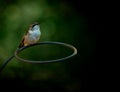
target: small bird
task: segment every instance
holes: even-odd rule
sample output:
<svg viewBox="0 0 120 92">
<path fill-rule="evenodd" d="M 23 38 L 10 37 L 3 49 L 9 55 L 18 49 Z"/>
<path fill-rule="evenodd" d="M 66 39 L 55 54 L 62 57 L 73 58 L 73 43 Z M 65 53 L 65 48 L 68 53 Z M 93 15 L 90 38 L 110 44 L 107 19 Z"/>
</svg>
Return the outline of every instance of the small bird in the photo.
<svg viewBox="0 0 120 92">
<path fill-rule="evenodd" d="M 29 29 L 25 34 L 22 39 L 22 41 L 19 46 L 19 48 L 24 47 L 22 46 L 27 46 L 32 44 L 37 43 L 37 42 L 40 38 L 41 35 L 40 26 L 38 23 L 34 23 L 30 25 Z"/>
</svg>

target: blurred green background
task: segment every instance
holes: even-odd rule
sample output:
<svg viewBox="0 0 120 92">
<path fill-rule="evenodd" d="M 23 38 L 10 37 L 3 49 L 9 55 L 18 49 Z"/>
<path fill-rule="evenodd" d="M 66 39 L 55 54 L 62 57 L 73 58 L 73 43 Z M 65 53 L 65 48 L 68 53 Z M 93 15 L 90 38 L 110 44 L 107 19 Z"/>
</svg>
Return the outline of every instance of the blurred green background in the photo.
<svg viewBox="0 0 120 92">
<path fill-rule="evenodd" d="M 92 10 L 90 3 L 82 2 L 78 2 L 78 0 L 71 1 L 63 0 L 0 0 L 0 67 L 6 59 L 13 54 L 20 42 L 24 33 L 28 30 L 29 25 L 34 22 L 38 22 L 40 25 L 42 34 L 39 42 L 48 41 L 53 41 L 62 42 L 74 45 L 78 50 L 78 54 L 74 57 L 69 59 L 62 62 L 43 64 L 34 64 L 21 62 L 15 59 L 15 58 L 10 62 L 8 64 L 0 74 L 0 83 L 3 87 L 9 85 L 18 87 L 32 89 L 30 88 L 44 90 L 55 90 L 56 87 L 60 90 L 64 90 L 69 92 L 79 90 L 87 90 L 93 82 L 92 80 L 94 79 L 96 69 L 95 62 L 96 41 L 95 32 L 96 17 L 94 14 L 94 10 Z M 58 46 L 48 45 L 43 46 L 38 46 L 28 49 L 21 53 L 21 56 L 27 59 L 38 60 L 43 60 L 54 59 L 63 57 L 72 53 L 69 49 Z"/>
</svg>

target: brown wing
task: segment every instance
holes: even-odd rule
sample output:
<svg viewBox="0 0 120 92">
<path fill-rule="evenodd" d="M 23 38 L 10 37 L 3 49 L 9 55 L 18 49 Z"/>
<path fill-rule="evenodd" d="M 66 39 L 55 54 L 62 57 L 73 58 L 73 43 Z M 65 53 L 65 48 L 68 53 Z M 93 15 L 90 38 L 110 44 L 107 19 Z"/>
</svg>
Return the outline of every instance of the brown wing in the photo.
<svg viewBox="0 0 120 92">
<path fill-rule="evenodd" d="M 21 42 L 19 46 L 19 48 L 23 47 L 24 45 L 24 37 L 23 37 Z"/>
<path fill-rule="evenodd" d="M 24 39 L 25 35 L 27 35 L 28 31 L 26 31 L 24 35 L 20 44 L 18 47 L 20 48 L 24 46 L 24 41 L 25 37 Z"/>
<path fill-rule="evenodd" d="M 27 35 L 28 34 L 28 32 L 33 25 L 33 24 L 31 25 L 30 26 L 29 28 L 28 31 L 25 32 L 24 36 L 23 36 L 22 40 L 19 46 L 19 48 L 20 48 L 24 46 L 24 39 L 25 39 L 25 35 Z M 37 24 L 37 23 L 36 23 Z M 34 25 L 35 25 L 35 24 Z"/>
</svg>

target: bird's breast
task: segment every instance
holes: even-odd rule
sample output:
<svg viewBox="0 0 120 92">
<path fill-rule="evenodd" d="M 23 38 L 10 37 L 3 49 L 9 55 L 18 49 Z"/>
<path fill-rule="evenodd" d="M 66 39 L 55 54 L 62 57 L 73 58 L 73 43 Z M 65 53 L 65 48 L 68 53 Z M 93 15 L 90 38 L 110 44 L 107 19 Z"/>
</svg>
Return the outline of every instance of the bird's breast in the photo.
<svg viewBox="0 0 120 92">
<path fill-rule="evenodd" d="M 39 40 L 41 33 L 38 29 L 38 31 L 36 30 L 37 31 L 32 31 L 28 32 L 31 33 L 29 35 L 29 39 L 30 41 Z"/>
</svg>

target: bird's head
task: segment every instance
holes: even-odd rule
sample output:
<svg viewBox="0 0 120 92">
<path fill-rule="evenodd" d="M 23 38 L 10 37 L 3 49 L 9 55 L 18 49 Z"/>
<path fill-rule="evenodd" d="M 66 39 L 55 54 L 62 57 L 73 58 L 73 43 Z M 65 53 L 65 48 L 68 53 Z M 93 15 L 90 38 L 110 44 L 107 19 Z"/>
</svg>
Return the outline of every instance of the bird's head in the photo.
<svg viewBox="0 0 120 92">
<path fill-rule="evenodd" d="M 37 23 L 32 23 L 34 24 L 30 25 L 30 29 L 31 31 L 38 30 L 40 29 L 40 25 Z"/>
</svg>

